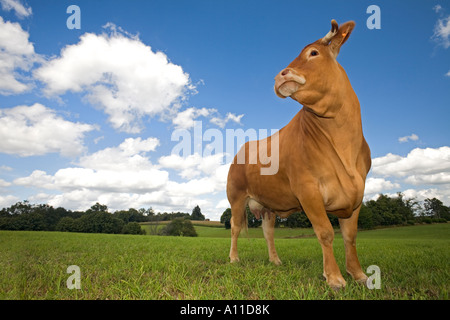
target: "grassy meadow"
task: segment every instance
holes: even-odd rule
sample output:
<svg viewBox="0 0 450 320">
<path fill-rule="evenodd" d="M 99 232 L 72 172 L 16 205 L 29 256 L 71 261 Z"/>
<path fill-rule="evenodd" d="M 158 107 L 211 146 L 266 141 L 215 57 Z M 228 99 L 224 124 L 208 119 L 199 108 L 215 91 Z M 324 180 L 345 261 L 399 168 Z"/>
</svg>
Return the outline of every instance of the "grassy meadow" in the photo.
<svg viewBox="0 0 450 320">
<path fill-rule="evenodd" d="M 330 289 L 322 278 L 322 255 L 320 246 L 311 229 L 296 229 L 282 228 L 276 229 L 276 245 L 283 266 L 275 266 L 269 263 L 266 244 L 261 229 L 250 229 L 248 238 L 244 231 L 239 240 L 240 263 L 230 264 L 228 258 L 231 231 L 205 224 L 196 226 L 199 238 L 157 236 L 67 233 L 57 232 L 0 231 L 0 299 L 267 299 L 448 299 L 450 280 L 450 224 L 436 224 L 382 229 L 359 232 L 357 245 L 361 264 L 364 270 L 371 265 L 377 265 L 381 271 L 381 288 L 371 290 L 354 282 L 345 272 L 343 239 L 337 232 L 334 246 L 336 258 L 347 283 L 346 288 L 336 292 Z M 68 290 L 66 282 L 70 275 L 66 272 L 69 265 L 77 265 L 80 269 L 81 289 Z"/>
</svg>

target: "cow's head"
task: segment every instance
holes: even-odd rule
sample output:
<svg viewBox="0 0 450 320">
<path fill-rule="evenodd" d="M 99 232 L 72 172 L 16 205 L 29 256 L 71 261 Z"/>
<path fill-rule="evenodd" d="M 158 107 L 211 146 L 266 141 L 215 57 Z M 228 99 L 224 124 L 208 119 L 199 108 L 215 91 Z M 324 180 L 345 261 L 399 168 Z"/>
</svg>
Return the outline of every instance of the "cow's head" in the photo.
<svg viewBox="0 0 450 320">
<path fill-rule="evenodd" d="M 341 47 L 349 37 L 355 25 L 353 21 L 346 22 L 339 27 L 335 20 L 331 20 L 331 30 L 322 38 L 308 45 L 303 49 L 298 57 L 293 61 L 275 77 L 275 93 L 282 98 L 290 97 L 302 104 L 309 107 L 320 114 L 325 113 L 327 110 L 314 110 L 315 105 L 326 97 L 335 101 L 337 97 L 340 93 L 341 85 L 347 78 L 343 69 L 336 60 Z"/>
</svg>

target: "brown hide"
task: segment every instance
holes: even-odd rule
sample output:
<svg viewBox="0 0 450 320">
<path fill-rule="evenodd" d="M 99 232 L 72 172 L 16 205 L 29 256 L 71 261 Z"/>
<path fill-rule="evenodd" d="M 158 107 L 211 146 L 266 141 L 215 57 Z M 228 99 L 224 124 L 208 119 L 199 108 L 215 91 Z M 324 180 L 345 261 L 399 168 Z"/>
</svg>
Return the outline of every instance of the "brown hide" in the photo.
<svg viewBox="0 0 450 320">
<path fill-rule="evenodd" d="M 247 160 L 254 158 L 250 143 L 246 143 L 239 152 L 229 170 L 227 185 L 227 195 L 232 209 L 232 241 L 230 253 L 231 262 L 238 261 L 237 246 L 237 238 L 242 227 L 246 226 L 245 209 L 247 205 L 256 216 L 262 215 L 264 234 L 268 244 L 270 261 L 277 264 L 281 263 L 275 250 L 273 236 L 275 217 L 272 213 L 285 217 L 294 212 L 303 210 L 311 222 L 323 250 L 324 266 L 324 276 L 332 288 L 339 288 L 345 286 L 345 282 L 336 263 L 332 249 L 334 233 L 326 213 L 335 214 L 339 219 L 346 247 L 346 269 L 357 281 L 364 282 L 367 278 L 361 268 L 356 253 L 356 236 L 358 215 L 364 192 L 365 180 L 371 164 L 370 150 L 363 136 L 359 101 L 343 68 L 336 60 L 341 47 L 348 39 L 355 25 L 351 20 L 339 26 L 333 19 L 331 31 L 323 38 L 305 47 L 297 58 L 293 61 L 275 77 L 275 93 L 282 98 L 290 97 L 304 106 L 289 123 L 278 132 L 278 153 L 273 151 L 272 137 L 268 137 L 265 143 L 257 142 L 257 148 L 267 148 L 266 152 L 279 162 L 278 172 L 267 175 L 261 174 L 261 168 L 267 167 L 256 154 L 257 162 Z M 245 153 L 245 163 L 236 160 L 239 153 Z"/>
</svg>

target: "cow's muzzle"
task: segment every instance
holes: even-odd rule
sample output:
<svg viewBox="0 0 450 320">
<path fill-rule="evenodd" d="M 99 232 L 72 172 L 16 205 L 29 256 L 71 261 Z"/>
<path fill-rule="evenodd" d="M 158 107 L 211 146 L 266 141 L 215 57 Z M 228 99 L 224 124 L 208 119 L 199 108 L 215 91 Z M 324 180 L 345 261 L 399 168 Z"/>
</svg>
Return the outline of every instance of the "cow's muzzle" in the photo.
<svg viewBox="0 0 450 320">
<path fill-rule="evenodd" d="M 279 73 L 275 78 L 275 84 L 274 88 L 275 92 L 279 97 L 284 98 L 288 97 L 299 90 L 300 86 L 304 85 L 307 82 L 304 76 L 296 74 L 292 69 L 286 68 Z"/>
</svg>

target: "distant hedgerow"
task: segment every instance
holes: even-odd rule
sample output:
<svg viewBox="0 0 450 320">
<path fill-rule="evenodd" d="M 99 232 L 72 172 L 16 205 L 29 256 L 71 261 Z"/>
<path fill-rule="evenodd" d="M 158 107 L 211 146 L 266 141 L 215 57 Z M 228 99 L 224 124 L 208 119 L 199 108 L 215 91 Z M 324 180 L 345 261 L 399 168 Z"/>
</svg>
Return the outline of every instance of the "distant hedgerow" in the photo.
<svg viewBox="0 0 450 320">
<path fill-rule="evenodd" d="M 173 220 L 168 224 L 161 230 L 161 235 L 173 236 L 177 236 L 196 237 L 198 236 L 191 221 L 186 219 L 181 218 L 177 218 Z"/>
</svg>

